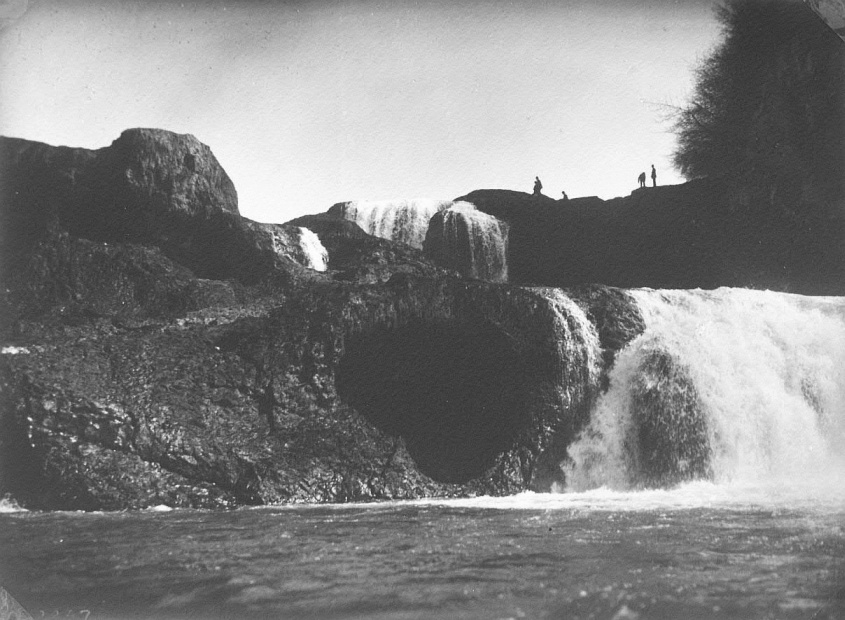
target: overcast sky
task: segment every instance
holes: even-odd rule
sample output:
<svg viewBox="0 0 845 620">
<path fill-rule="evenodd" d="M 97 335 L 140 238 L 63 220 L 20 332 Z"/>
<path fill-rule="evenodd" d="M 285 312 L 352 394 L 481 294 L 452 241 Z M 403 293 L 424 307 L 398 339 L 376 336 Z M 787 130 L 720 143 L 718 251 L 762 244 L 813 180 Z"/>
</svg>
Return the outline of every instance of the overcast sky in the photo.
<svg viewBox="0 0 845 620">
<path fill-rule="evenodd" d="M 131 0 L 0 0 L 0 134 L 57 144 L 95 148 L 108 145 L 127 127 L 155 127 L 192 134 L 211 147 L 237 187 L 241 214 L 260 221 L 283 222 L 302 214 L 324 211 L 335 202 L 356 199 L 453 198 L 481 187 L 531 191 L 535 174 L 540 176 L 546 195 L 614 197 L 631 193 L 638 174 L 656 164 L 661 184 L 683 181 L 669 164 L 675 142 L 667 116 L 668 106 L 683 105 L 693 86 L 693 67 L 719 40 L 712 0 L 585 0 L 469 1 L 353 0 L 194 2 Z"/>
</svg>

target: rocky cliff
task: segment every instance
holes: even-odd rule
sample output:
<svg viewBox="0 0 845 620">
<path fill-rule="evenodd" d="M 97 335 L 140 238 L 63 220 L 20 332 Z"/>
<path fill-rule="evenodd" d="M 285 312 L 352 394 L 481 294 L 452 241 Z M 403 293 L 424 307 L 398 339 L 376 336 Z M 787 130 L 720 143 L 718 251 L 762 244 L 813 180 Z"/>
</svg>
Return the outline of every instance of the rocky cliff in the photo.
<svg viewBox="0 0 845 620">
<path fill-rule="evenodd" d="M 468 281 L 435 266 L 417 249 L 367 235 L 353 223 L 313 215 L 288 225 L 257 224 L 239 216 L 235 189 L 209 149 L 194 138 L 157 130 L 128 130 L 109 147 L 94 151 L 51 146 L 15 139 L 0 139 L 0 252 L 2 257 L 0 387 L 0 493 L 10 493 L 26 507 L 46 509 L 124 509 L 158 505 L 205 507 L 304 501 L 337 501 L 510 493 L 526 489 L 546 489 L 561 477 L 559 463 L 601 385 L 582 359 L 587 332 L 597 333 L 601 350 L 596 363 L 606 366 L 618 349 L 643 329 L 641 319 L 625 292 L 598 286 L 571 291 L 572 305 L 563 305 L 545 290 Z M 304 261 L 297 225 L 313 229 L 328 251 L 328 271 L 316 272 Z"/>
</svg>

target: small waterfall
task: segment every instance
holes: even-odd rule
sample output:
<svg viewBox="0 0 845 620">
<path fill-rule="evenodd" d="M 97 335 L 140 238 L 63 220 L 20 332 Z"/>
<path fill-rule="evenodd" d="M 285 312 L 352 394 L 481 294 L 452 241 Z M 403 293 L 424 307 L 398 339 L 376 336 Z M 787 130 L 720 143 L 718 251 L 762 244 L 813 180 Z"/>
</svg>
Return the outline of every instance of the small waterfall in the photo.
<svg viewBox="0 0 845 620">
<path fill-rule="evenodd" d="M 619 353 L 610 374 L 609 390 L 598 399 L 587 428 L 569 449 L 569 459 L 564 465 L 568 490 L 580 491 L 603 486 L 619 490 L 672 485 L 701 477 L 722 485 L 772 485 L 777 488 L 840 487 L 845 479 L 845 298 L 823 298 L 741 289 L 720 289 L 713 291 L 631 290 L 646 320 L 646 331 Z"/>
<path fill-rule="evenodd" d="M 276 255 L 296 262 L 305 267 L 318 271 L 326 271 L 328 264 L 328 253 L 316 234 L 310 229 L 288 225 L 268 224 L 252 222 L 248 224 L 253 230 L 261 232 L 268 245 Z"/>
<path fill-rule="evenodd" d="M 549 300 L 554 317 L 554 330 L 557 337 L 558 357 L 561 364 L 561 384 L 565 405 L 571 404 L 576 398 L 583 399 L 588 391 L 598 390 L 602 368 L 601 347 L 595 326 L 588 318 L 582 309 L 560 289 L 550 288 L 534 288 Z"/>
<path fill-rule="evenodd" d="M 297 227 L 300 232 L 299 243 L 303 257 L 302 264 L 316 271 L 326 271 L 328 266 L 328 253 L 316 234 L 309 229 L 301 227 Z"/>
<path fill-rule="evenodd" d="M 372 235 L 393 241 L 403 243 L 422 250 L 431 217 L 436 213 L 452 205 L 451 201 L 424 199 L 414 199 L 412 200 L 386 201 L 354 201 L 335 205 L 329 212 L 357 223 L 365 231 Z"/>
<path fill-rule="evenodd" d="M 507 250 L 508 228 L 507 224 L 490 215 L 477 210 L 475 206 L 466 202 L 459 202 L 437 213 L 432 217 L 425 240 L 424 249 L 439 265 L 459 271 L 463 276 L 496 282 L 506 282 L 508 278 L 507 263 Z"/>
</svg>

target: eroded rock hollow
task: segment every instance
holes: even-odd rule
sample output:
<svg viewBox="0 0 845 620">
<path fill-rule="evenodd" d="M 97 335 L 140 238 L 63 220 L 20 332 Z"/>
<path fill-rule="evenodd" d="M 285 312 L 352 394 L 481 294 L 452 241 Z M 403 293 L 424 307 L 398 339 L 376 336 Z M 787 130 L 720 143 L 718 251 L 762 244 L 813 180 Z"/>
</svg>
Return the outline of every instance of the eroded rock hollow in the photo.
<svg viewBox="0 0 845 620">
<path fill-rule="evenodd" d="M 414 322 L 399 329 L 384 329 L 351 339 L 337 369 L 338 394 L 381 430 L 404 439 L 411 455 L 424 473 L 439 481 L 462 483 L 482 475 L 494 463 L 497 456 L 511 448 L 514 439 L 529 421 L 526 392 L 530 387 L 524 363 L 506 335 L 490 324 L 471 324 L 456 321 Z"/>
</svg>

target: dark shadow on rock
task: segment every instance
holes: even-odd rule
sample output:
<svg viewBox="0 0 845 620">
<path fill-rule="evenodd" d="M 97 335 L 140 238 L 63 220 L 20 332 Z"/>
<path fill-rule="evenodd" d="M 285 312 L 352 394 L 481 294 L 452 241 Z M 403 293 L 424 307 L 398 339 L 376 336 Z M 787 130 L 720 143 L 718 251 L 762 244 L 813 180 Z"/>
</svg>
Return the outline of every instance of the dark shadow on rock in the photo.
<svg viewBox="0 0 845 620">
<path fill-rule="evenodd" d="M 466 482 L 483 474 L 500 454 L 508 450 L 525 425 L 530 422 L 525 395 L 526 378 L 522 376 L 524 365 L 506 336 L 490 324 L 475 325 L 457 322 L 413 322 L 399 329 L 387 329 L 352 339 L 337 369 L 336 378 L 340 397 L 352 405 L 377 427 L 392 435 L 402 437 L 422 472 L 441 482 Z"/>
</svg>

